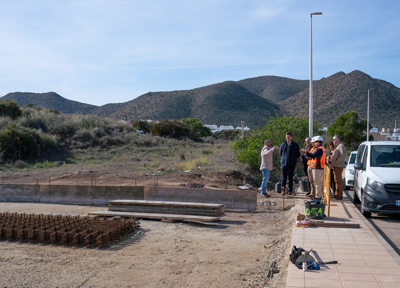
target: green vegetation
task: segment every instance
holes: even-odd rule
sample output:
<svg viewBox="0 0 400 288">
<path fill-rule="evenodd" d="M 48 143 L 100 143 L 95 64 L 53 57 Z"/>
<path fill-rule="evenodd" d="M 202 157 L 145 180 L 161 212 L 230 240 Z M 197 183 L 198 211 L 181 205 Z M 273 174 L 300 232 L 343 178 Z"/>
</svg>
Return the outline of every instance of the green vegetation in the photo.
<svg viewBox="0 0 400 288">
<path fill-rule="evenodd" d="M 158 123 L 143 121 L 137 121 L 133 123 L 133 128 L 141 131 L 144 133 L 150 133 L 153 135 L 158 136 L 178 139 L 182 139 L 186 137 L 195 141 L 197 141 L 202 137 L 212 136 L 211 130 L 203 125 L 198 119 L 190 118 L 186 118 L 179 120 L 164 120 Z"/>
<path fill-rule="evenodd" d="M 271 117 L 265 127 L 259 130 L 251 131 L 241 139 L 238 140 L 233 143 L 232 148 L 239 162 L 248 164 L 253 169 L 258 170 L 261 163 L 260 152 L 264 144 L 263 145 L 265 139 L 271 139 L 273 146 L 278 146 L 285 141 L 285 135 L 287 132 L 291 132 L 293 137 L 293 141 L 297 142 L 301 147 L 309 132 L 309 123 L 307 119 L 300 117 L 280 117 Z M 274 163 L 275 167 L 280 167 L 279 157 L 278 153 L 274 153 Z M 315 134 L 320 134 L 321 125 L 315 122 L 314 127 Z"/>
<path fill-rule="evenodd" d="M 18 105 L 15 101 L 6 100 L 4 101 L 0 101 L 0 116 L 5 117 L 10 117 L 11 119 L 15 119 L 20 116 L 21 116 L 22 113 Z"/>
<path fill-rule="evenodd" d="M 328 127 L 327 135 L 332 139 L 334 135 L 340 135 L 342 143 L 351 150 L 357 150 L 360 143 L 366 140 L 366 136 L 364 133 L 365 129 L 367 126 L 367 120 L 358 121 L 358 113 L 355 111 L 349 111 L 344 114 L 340 115 L 332 125 Z M 373 137 L 371 134 L 369 141 L 373 141 Z M 370 125 L 369 129 L 373 128 Z"/>
</svg>

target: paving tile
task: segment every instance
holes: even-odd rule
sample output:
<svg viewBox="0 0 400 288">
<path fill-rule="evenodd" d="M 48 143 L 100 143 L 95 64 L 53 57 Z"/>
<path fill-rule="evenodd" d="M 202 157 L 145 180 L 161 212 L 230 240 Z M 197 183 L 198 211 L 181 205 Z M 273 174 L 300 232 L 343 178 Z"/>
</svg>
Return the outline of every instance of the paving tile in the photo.
<svg viewBox="0 0 400 288">
<path fill-rule="evenodd" d="M 345 266 L 362 267 L 367 267 L 368 265 L 366 261 L 361 261 L 353 260 L 343 259 L 342 261 L 338 261 L 338 265 Z"/>
<path fill-rule="evenodd" d="M 364 251 L 388 251 L 381 245 L 376 245 L 370 246 L 372 245 L 357 245 L 359 250 Z"/>
<path fill-rule="evenodd" d="M 366 274 L 372 274 L 372 269 L 367 266 L 362 266 L 358 267 L 337 265 L 338 269 L 340 273 L 349 273 Z"/>
<path fill-rule="evenodd" d="M 304 278 L 300 278 L 292 277 L 288 274 L 287 283 L 287 288 L 288 286 L 299 287 L 306 287 L 305 284 L 305 280 Z"/>
<path fill-rule="evenodd" d="M 388 250 L 380 250 L 370 249 L 368 250 L 361 250 L 361 253 L 364 255 L 371 255 L 386 256 L 390 256 L 390 254 L 386 251 Z"/>
<path fill-rule="evenodd" d="M 344 288 L 378 288 L 380 287 L 378 283 L 379 282 L 373 281 L 369 282 L 363 281 L 342 281 L 343 285 Z M 386 285 L 385 288 L 388 288 Z"/>
<path fill-rule="evenodd" d="M 390 261 L 386 262 L 382 261 L 368 261 L 368 265 L 372 268 L 399 268 L 399 265 L 394 261 Z"/>
<path fill-rule="evenodd" d="M 392 262 L 392 261 L 394 262 L 393 258 L 389 255 L 388 256 L 372 255 L 365 255 L 364 253 L 364 257 L 367 262 Z"/>
<path fill-rule="evenodd" d="M 379 287 L 390 288 L 399 288 L 399 283 L 384 282 L 384 283 L 381 282 L 380 284 L 382 285 Z"/>
<path fill-rule="evenodd" d="M 297 268 L 296 269 L 296 270 L 289 271 L 288 275 L 288 279 L 290 278 L 301 279 L 299 278 L 304 279 L 305 277 L 305 273 L 304 271 Z M 293 266 L 295 267 L 294 264 Z"/>
<path fill-rule="evenodd" d="M 332 249 L 335 254 L 339 254 L 354 255 L 362 255 L 362 252 L 356 247 L 352 249 L 340 249 L 333 247 Z"/>
<path fill-rule="evenodd" d="M 341 281 L 337 280 L 337 281 L 329 279 L 315 279 L 311 278 L 313 279 L 305 279 L 306 283 L 305 287 L 309 287 L 328 288 L 341 288 L 343 287 L 341 283 Z"/>
<path fill-rule="evenodd" d="M 372 267 L 372 271 L 374 274 L 387 275 L 400 275 L 400 266 L 397 268 L 391 268 L 385 267 L 387 268 L 382 268 Z"/>
<path fill-rule="evenodd" d="M 334 253 L 335 259 L 336 260 L 340 262 L 340 261 L 347 260 L 363 261 L 365 260 L 363 255 L 361 254 L 356 255 L 354 254 L 344 254 Z"/>
<path fill-rule="evenodd" d="M 338 271 L 337 270 L 333 271 L 327 270 L 311 270 L 313 271 L 308 271 L 304 273 L 306 274 L 305 277 L 307 279 L 316 279 L 314 278 L 323 279 L 327 279 L 340 281 L 340 276 Z"/>
<path fill-rule="evenodd" d="M 341 279 L 345 281 L 359 281 L 372 282 L 376 282 L 376 280 L 373 274 L 367 274 L 349 273 L 340 273 Z"/>
<path fill-rule="evenodd" d="M 399 287 L 398 285 L 399 288 L 400 284 L 399 286 L 400 280 L 400 275 L 387 275 L 375 274 L 375 276 L 380 283 L 385 282 L 383 283 L 389 282 L 394 283 L 398 283 Z"/>
</svg>

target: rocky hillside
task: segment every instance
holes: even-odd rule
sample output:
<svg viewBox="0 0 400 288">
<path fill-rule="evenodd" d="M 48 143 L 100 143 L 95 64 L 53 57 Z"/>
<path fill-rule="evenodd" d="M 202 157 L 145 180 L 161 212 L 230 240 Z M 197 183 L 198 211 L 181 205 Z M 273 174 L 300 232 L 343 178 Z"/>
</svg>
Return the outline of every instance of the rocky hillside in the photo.
<svg viewBox="0 0 400 288">
<path fill-rule="evenodd" d="M 0 100 L 12 100 L 17 102 L 21 106 L 25 106 L 29 104 L 33 104 L 36 108 L 44 108 L 46 107 L 55 109 L 63 113 L 71 114 L 76 113 L 88 114 L 92 113 L 98 106 L 83 103 L 66 99 L 54 92 L 42 93 L 16 92 L 12 93 L 9 93 L 4 96 L 0 98 Z"/>
<path fill-rule="evenodd" d="M 259 76 L 261 77 L 249 78 L 236 82 L 248 90 L 267 99 L 279 104 L 283 101 L 300 92 L 307 88 L 309 85 L 309 80 L 297 80 L 288 78 L 273 76 Z"/>
<path fill-rule="evenodd" d="M 235 82 L 231 81 L 224 82 L 199 88 L 188 90 L 165 92 L 150 92 L 126 103 L 117 111 L 110 115 L 110 117 L 120 119 L 178 119 L 191 117 L 199 119 L 203 123 L 225 125 L 240 125 L 241 121 L 245 121 L 245 124 L 252 127 L 264 125 L 267 118 L 277 115 L 283 115 L 278 105 L 264 98 L 249 91 Z"/>
<path fill-rule="evenodd" d="M 314 119 L 324 125 L 329 125 L 333 123 L 338 116 L 350 110 L 357 111 L 361 119 L 366 119 L 367 109 L 367 101 L 368 89 L 373 89 L 370 93 L 370 121 L 371 125 L 379 127 L 394 127 L 394 120 L 400 119 L 400 89 L 385 81 L 373 78 L 360 71 L 356 70 L 347 74 L 340 72 L 328 77 L 314 82 L 313 90 L 314 106 Z M 309 101 L 309 89 L 307 88 L 280 103 L 280 107 L 285 114 L 290 115 L 302 115 L 308 117 Z"/>
<path fill-rule="evenodd" d="M 264 125 L 267 118 L 277 115 L 301 115 L 308 118 L 309 80 L 298 80 L 274 76 L 262 76 L 242 80 L 237 82 L 229 81 L 189 90 L 162 92 L 150 92 L 124 103 L 109 104 L 99 107 L 78 102 L 68 100 L 53 92 L 45 93 L 10 93 L 0 99 L 16 100 L 20 105 L 32 104 L 36 107 L 47 107 L 56 109 L 64 113 L 74 113 L 93 114 L 104 117 L 111 117 L 117 119 L 178 119 L 190 117 L 197 118 L 203 123 L 220 125 L 224 124 L 239 125 L 242 120 L 251 128 Z M 394 120 L 400 120 L 400 89 L 385 81 L 373 78 L 363 72 L 356 70 L 350 73 L 339 72 L 333 75 L 314 82 L 314 119 L 325 126 L 332 124 L 338 116 L 350 110 L 354 110 L 358 112 L 361 119 L 366 119 L 367 101 L 367 90 L 372 88 L 370 100 L 370 121 L 372 126 L 383 127 L 393 127 Z"/>
</svg>

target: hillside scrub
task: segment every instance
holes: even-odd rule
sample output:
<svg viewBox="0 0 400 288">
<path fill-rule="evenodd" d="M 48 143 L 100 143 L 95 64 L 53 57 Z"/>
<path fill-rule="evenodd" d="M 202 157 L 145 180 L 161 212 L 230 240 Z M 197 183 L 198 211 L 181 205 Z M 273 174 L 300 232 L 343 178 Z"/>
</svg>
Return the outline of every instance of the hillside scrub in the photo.
<svg viewBox="0 0 400 288">
<path fill-rule="evenodd" d="M 98 117 L 93 115 L 67 114 L 63 114 L 53 109 L 43 108 L 34 108 L 30 106 L 19 107 L 13 101 L 0 101 L 0 106 L 3 115 L 0 119 L 0 160 L 4 162 L 8 160 L 14 161 L 19 160 L 33 160 L 43 156 L 78 148 L 81 149 L 95 146 L 106 147 L 113 145 L 120 145 L 135 138 L 137 135 L 129 125 L 111 119 Z"/>
<path fill-rule="evenodd" d="M 163 120 L 158 123 L 143 121 L 137 121 L 133 123 L 133 128 L 141 131 L 144 133 L 151 133 L 152 135 L 171 138 L 179 139 L 188 138 L 197 141 L 202 137 L 207 137 L 212 135 L 211 130 L 203 125 L 198 119 L 192 118 L 187 118 L 179 120 Z"/>
</svg>

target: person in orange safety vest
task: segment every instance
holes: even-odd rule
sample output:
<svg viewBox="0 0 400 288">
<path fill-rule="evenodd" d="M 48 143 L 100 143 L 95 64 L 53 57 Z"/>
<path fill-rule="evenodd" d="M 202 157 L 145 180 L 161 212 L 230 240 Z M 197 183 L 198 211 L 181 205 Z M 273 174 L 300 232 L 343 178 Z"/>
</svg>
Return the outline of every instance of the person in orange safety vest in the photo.
<svg viewBox="0 0 400 288">
<path fill-rule="evenodd" d="M 314 136 L 312 140 L 313 149 L 308 152 L 304 149 L 300 150 L 300 153 L 306 156 L 309 161 L 308 161 L 311 171 L 309 179 L 311 187 L 311 193 L 307 197 L 315 197 L 315 199 L 321 200 L 323 193 L 323 178 L 324 168 L 326 157 L 325 149 L 322 145 L 323 139 L 321 136 Z"/>
</svg>

